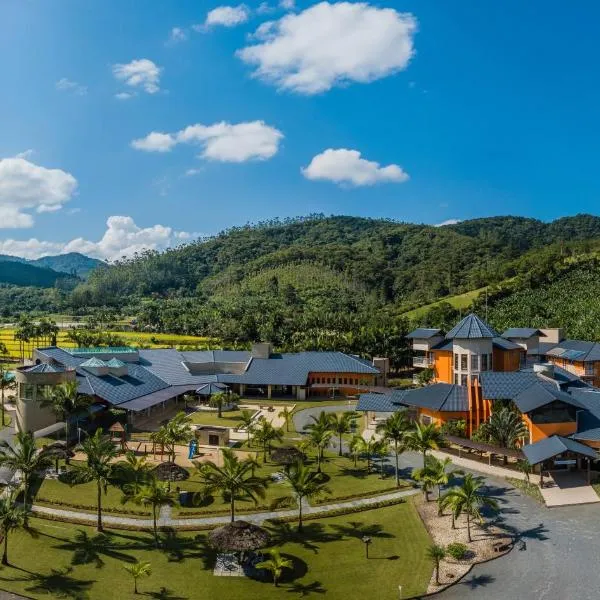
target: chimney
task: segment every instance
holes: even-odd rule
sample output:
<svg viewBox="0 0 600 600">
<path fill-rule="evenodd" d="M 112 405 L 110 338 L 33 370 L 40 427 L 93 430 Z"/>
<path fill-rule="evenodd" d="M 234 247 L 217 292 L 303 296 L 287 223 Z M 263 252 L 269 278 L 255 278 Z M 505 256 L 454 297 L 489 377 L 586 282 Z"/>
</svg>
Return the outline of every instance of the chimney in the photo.
<svg viewBox="0 0 600 600">
<path fill-rule="evenodd" d="M 272 353 L 272 344 L 269 342 L 262 342 L 258 343 L 254 343 L 252 346 L 251 353 L 252 358 L 263 359 L 268 359 Z"/>
<path fill-rule="evenodd" d="M 390 370 L 390 363 L 389 358 L 378 357 L 374 357 L 372 361 L 373 367 L 380 369 L 380 375 L 377 376 L 377 384 L 383 386 L 387 385 L 388 378 Z"/>
</svg>

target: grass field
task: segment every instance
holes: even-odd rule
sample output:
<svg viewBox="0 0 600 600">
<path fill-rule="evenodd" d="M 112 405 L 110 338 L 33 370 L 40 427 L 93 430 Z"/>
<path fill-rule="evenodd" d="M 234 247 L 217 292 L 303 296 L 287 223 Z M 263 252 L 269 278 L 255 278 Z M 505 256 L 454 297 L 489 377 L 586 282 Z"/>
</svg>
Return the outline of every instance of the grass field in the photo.
<svg viewBox="0 0 600 600">
<path fill-rule="evenodd" d="M 485 291 L 485 288 L 480 288 L 465 293 L 440 299 L 439 301 L 413 309 L 402 314 L 401 316 L 411 320 L 417 320 L 432 308 L 444 302 L 451 304 L 455 309 L 467 309 L 480 294 Z"/>
<path fill-rule="evenodd" d="M 164 547 L 156 550 L 149 532 L 108 532 L 105 537 L 97 537 L 93 528 L 32 518 L 31 524 L 38 534 L 34 537 L 18 531 L 9 537 L 9 566 L 0 570 L 0 588 L 38 599 L 61 598 L 98 600 L 108 598 L 134 598 L 132 579 L 123 567 L 137 560 L 151 562 L 152 574 L 138 583 L 142 597 L 156 598 L 209 600 L 218 597 L 249 600 L 267 600 L 285 597 L 326 597 L 333 600 L 352 598 L 371 598 L 379 600 L 394 600 L 398 598 L 398 585 L 402 584 L 404 597 L 424 593 L 433 568 L 425 553 L 430 539 L 411 501 L 400 505 L 349 515 L 307 522 L 301 538 L 290 525 L 269 526 L 273 544 L 279 546 L 282 553 L 293 560 L 294 569 L 285 574 L 279 587 L 247 578 L 213 576 L 214 554 L 208 545 L 207 534 L 163 534 Z M 371 536 L 370 558 L 366 559 L 361 537 L 365 535 Z"/>
</svg>

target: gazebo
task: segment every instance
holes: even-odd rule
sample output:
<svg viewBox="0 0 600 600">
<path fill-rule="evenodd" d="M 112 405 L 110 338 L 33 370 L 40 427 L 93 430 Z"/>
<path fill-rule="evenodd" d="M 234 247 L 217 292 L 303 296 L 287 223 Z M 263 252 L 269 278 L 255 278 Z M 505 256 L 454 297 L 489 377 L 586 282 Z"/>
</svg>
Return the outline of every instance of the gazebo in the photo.
<svg viewBox="0 0 600 600">
<path fill-rule="evenodd" d="M 255 550 L 266 547 L 269 543 L 270 537 L 267 531 L 261 527 L 242 520 L 238 520 L 221 527 L 214 529 L 209 535 L 209 540 L 212 547 L 221 552 L 243 552 Z"/>
<path fill-rule="evenodd" d="M 111 425 L 109 429 L 109 433 L 112 441 L 117 441 L 120 443 L 122 451 L 125 451 L 127 446 L 127 436 L 126 431 L 122 424 L 118 421 L 117 421 Z"/>
<path fill-rule="evenodd" d="M 282 446 L 284 447 L 279 447 L 273 450 L 271 454 L 271 459 L 272 461 L 281 465 L 290 465 L 299 461 L 303 461 L 306 459 L 306 455 L 302 451 L 295 447 L 291 446 Z"/>
<path fill-rule="evenodd" d="M 209 397 L 215 394 L 220 393 L 225 393 L 229 391 L 229 386 L 222 383 L 215 382 L 211 382 L 203 385 L 196 389 L 195 392 L 198 396 Z"/>
</svg>

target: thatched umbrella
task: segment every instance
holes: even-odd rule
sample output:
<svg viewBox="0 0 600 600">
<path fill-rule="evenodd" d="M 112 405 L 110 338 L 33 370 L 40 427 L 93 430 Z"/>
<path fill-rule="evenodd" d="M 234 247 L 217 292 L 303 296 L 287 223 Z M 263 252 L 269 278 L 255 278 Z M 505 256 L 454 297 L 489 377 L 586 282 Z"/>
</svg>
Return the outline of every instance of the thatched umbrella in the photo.
<svg viewBox="0 0 600 600">
<path fill-rule="evenodd" d="M 254 550 L 265 547 L 269 544 L 270 537 L 267 531 L 261 527 L 242 520 L 238 520 L 213 530 L 209 535 L 209 539 L 211 546 L 220 551 L 242 552 Z"/>
<path fill-rule="evenodd" d="M 178 465 L 173 462 L 164 462 L 155 467 L 153 471 L 158 480 L 171 482 L 176 481 L 183 481 L 189 478 L 190 475 L 187 469 Z"/>
<path fill-rule="evenodd" d="M 283 465 L 288 465 L 293 464 L 299 461 L 303 462 L 306 458 L 306 455 L 296 447 L 288 446 L 276 448 L 271 454 L 271 460 L 276 463 Z"/>
</svg>

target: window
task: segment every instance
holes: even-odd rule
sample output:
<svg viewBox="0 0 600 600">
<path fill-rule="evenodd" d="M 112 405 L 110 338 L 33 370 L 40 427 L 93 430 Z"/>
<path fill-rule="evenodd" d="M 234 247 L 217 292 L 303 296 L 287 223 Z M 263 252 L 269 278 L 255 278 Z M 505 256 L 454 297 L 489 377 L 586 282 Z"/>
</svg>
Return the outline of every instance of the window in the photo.
<svg viewBox="0 0 600 600">
<path fill-rule="evenodd" d="M 454 376 L 454 382 L 457 386 L 459 382 L 459 377 L 458 373 L 455 373 Z"/>
<path fill-rule="evenodd" d="M 344 378 L 343 382 L 345 386 L 346 384 L 347 386 L 348 381 L 347 378 Z"/>
<path fill-rule="evenodd" d="M 22 385 L 22 398 L 29 400 L 33 400 L 35 387 L 33 384 L 28 384 L 26 383 Z"/>
<path fill-rule="evenodd" d="M 588 376 L 594 376 L 595 374 L 595 363 L 591 362 L 586 362 L 585 365 L 585 375 Z"/>
<path fill-rule="evenodd" d="M 479 355 L 472 355 L 471 358 L 471 367 L 472 371 L 478 371 L 479 369 Z"/>
<path fill-rule="evenodd" d="M 455 371 L 458 371 L 459 369 L 459 356 L 458 354 L 454 354 L 454 367 Z"/>
<path fill-rule="evenodd" d="M 493 370 L 493 365 L 492 356 L 494 355 L 490 354 L 488 356 L 488 366 L 489 370 Z"/>
<path fill-rule="evenodd" d="M 461 377 L 461 386 L 465 386 L 467 385 L 467 381 L 468 375 L 466 374 L 462 374 Z"/>
<path fill-rule="evenodd" d="M 468 369 L 468 354 L 461 354 L 461 370 L 463 371 L 467 371 Z"/>
<path fill-rule="evenodd" d="M 487 354 L 483 354 L 481 357 L 481 371 L 487 371 L 488 369 L 488 356 Z"/>
<path fill-rule="evenodd" d="M 331 378 L 327 378 L 327 383 L 330 384 L 331 382 Z"/>
</svg>

